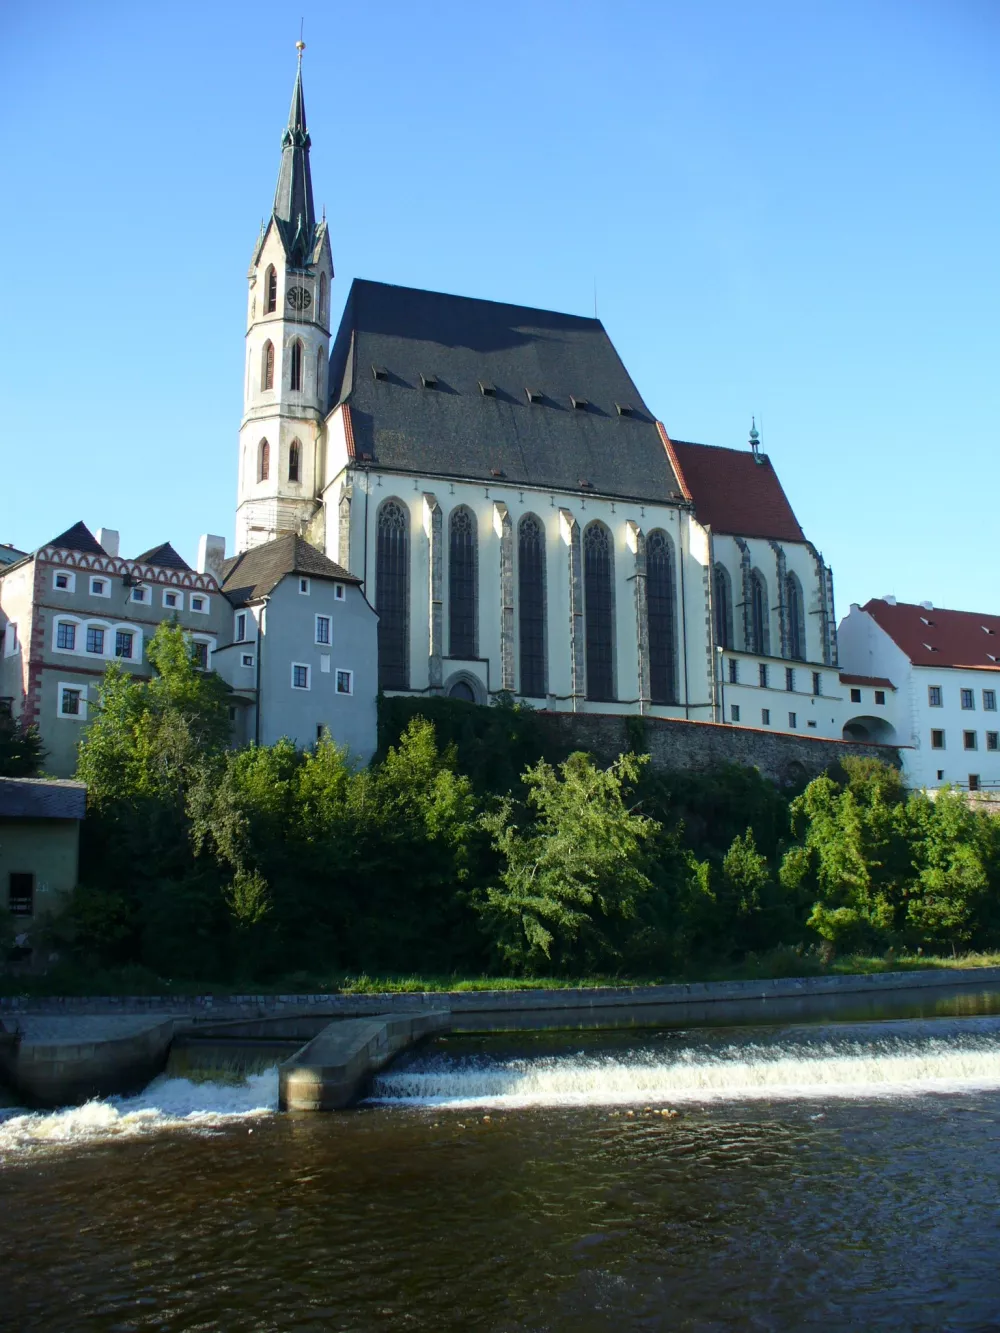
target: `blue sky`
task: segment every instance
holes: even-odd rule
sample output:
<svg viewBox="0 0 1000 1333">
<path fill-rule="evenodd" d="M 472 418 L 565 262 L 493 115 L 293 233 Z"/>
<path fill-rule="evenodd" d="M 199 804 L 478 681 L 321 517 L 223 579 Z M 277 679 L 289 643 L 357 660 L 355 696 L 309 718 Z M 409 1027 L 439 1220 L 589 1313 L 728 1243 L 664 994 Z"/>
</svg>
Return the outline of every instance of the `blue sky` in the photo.
<svg viewBox="0 0 1000 1333">
<path fill-rule="evenodd" d="M 169 539 L 192 561 L 199 532 L 220 531 L 232 542 L 247 266 L 260 219 L 270 208 L 294 71 L 299 16 L 305 14 L 305 81 L 317 207 L 327 207 L 336 268 L 335 309 L 354 275 L 580 313 L 598 311 L 644 397 L 674 437 L 742 448 L 753 414 L 804 529 L 834 567 L 838 612 L 875 594 L 995 611 L 1000 377 L 1000 8 L 994 0 L 645 3 L 603 1 L 336 5 L 182 3 L 161 6 L 103 3 L 6 4 L 0 11 L 0 140 L 8 204 L 0 213 L 0 251 L 6 258 L 0 338 L 0 540 L 31 549 L 77 520 L 121 529 L 123 555 Z"/>
</svg>

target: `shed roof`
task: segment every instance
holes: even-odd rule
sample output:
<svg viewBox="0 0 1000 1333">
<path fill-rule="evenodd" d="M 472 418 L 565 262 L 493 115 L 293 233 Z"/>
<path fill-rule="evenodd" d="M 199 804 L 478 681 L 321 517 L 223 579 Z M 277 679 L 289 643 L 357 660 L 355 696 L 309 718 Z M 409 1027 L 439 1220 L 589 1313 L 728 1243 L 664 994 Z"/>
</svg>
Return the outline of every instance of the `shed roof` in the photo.
<svg viewBox="0 0 1000 1333">
<path fill-rule="evenodd" d="M 267 596 L 287 574 L 296 574 L 333 581 L 360 584 L 361 580 L 323 554 L 319 550 L 297 535 L 287 534 L 232 557 L 224 562 L 222 588 L 228 600 L 235 606 L 245 605 Z"/>
<path fill-rule="evenodd" d="M 668 449 L 686 493 L 692 498 L 699 521 L 711 526 L 716 533 L 791 542 L 805 542 L 805 537 L 768 456 L 742 450 L 671 440 Z"/>
<path fill-rule="evenodd" d="M 929 605 L 892 602 L 879 598 L 870 600 L 862 608 L 897 645 L 914 665 L 934 667 L 956 667 L 1000 671 L 1000 615 L 933 608 Z"/>
<path fill-rule="evenodd" d="M 355 452 L 387 471 L 466 478 L 493 484 L 524 485 L 568 492 L 590 492 L 664 503 L 681 501 L 681 491 L 655 421 L 599 320 L 489 301 L 355 279 L 351 288 L 331 357 L 331 406 L 350 403 Z"/>
<path fill-rule="evenodd" d="M 0 777 L 0 818 L 12 818 L 82 820 L 85 814 L 86 800 L 86 788 L 83 783 L 67 780 Z"/>
</svg>

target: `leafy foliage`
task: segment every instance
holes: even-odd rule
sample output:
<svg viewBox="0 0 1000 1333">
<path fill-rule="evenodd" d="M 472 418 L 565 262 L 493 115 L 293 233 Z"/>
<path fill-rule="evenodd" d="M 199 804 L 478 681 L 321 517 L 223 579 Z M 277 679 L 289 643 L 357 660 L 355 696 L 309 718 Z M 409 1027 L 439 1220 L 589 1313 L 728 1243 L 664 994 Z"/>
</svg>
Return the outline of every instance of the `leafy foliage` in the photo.
<svg viewBox="0 0 1000 1333">
<path fill-rule="evenodd" d="M 45 755 L 37 727 L 23 727 L 18 720 L 6 714 L 0 714 L 0 777 L 35 777 L 39 775 Z"/>
</svg>

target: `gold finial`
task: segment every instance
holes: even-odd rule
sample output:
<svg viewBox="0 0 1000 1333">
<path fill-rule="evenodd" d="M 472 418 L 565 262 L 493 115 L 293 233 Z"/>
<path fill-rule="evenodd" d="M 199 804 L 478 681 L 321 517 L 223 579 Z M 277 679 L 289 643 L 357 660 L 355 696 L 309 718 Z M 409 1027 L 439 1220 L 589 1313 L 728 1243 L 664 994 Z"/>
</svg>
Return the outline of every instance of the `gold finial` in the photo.
<svg viewBox="0 0 1000 1333">
<path fill-rule="evenodd" d="M 301 52 L 304 51 L 306 44 L 301 39 L 296 42 L 296 47 L 301 56 Z"/>
</svg>

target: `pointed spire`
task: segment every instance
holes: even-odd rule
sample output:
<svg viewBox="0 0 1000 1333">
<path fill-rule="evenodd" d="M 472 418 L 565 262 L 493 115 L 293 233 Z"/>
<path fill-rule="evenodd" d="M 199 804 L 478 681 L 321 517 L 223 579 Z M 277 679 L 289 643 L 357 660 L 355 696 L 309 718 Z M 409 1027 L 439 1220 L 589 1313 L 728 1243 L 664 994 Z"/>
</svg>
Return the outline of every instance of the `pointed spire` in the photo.
<svg viewBox="0 0 1000 1333">
<path fill-rule="evenodd" d="M 294 266 L 302 266 L 308 263 L 313 247 L 316 224 L 309 159 L 310 138 L 307 127 L 302 80 L 302 54 L 306 45 L 300 40 L 296 44 L 298 51 L 298 64 L 287 126 L 282 134 L 282 156 L 274 202 L 273 213 L 290 263 Z"/>
</svg>

